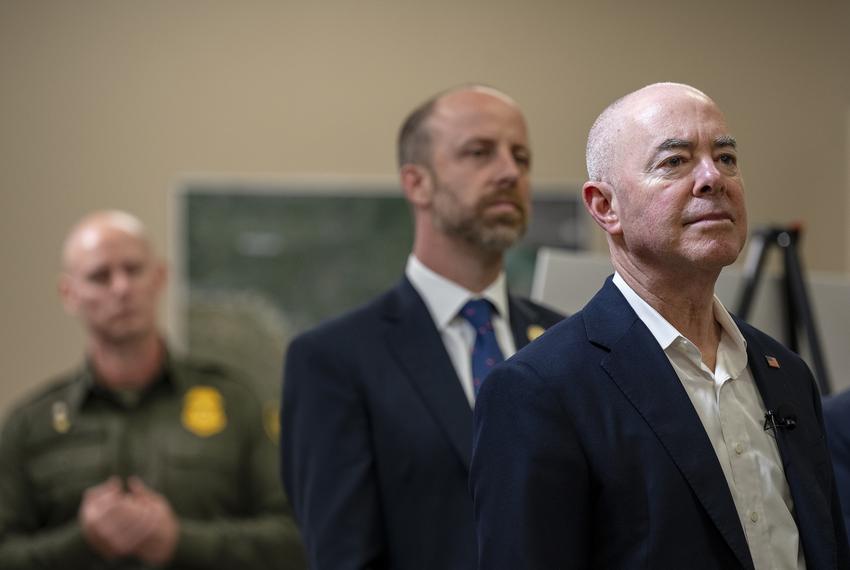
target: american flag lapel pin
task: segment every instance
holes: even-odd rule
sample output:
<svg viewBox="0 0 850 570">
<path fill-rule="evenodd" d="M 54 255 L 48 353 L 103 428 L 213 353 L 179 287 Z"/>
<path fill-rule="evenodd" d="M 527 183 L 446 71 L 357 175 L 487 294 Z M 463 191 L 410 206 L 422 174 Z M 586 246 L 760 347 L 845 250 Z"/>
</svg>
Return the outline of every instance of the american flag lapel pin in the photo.
<svg viewBox="0 0 850 570">
<path fill-rule="evenodd" d="M 780 364 L 778 360 L 774 357 L 773 356 L 765 355 L 766 360 L 769 367 L 774 368 L 780 368 Z"/>
</svg>

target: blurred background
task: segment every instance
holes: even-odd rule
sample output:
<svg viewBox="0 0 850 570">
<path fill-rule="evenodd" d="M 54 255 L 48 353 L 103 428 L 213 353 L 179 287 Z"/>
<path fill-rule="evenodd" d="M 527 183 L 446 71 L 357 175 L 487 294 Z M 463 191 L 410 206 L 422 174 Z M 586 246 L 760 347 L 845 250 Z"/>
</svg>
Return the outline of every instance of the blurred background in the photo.
<svg viewBox="0 0 850 570">
<path fill-rule="evenodd" d="M 630 3 L 607 1 L 449 2 L 233 1 L 0 0 L 0 231 L 2 279 L 0 342 L 0 415 L 25 392 L 81 361 L 83 336 L 76 323 L 64 315 L 56 292 L 60 244 L 71 224 L 88 211 L 103 208 L 126 208 L 147 222 L 158 250 L 177 264 L 184 239 L 178 200 L 190 180 L 230 180 L 237 192 L 257 180 L 284 187 L 300 180 L 303 188 L 395 186 L 395 133 L 406 112 L 438 90 L 469 81 L 489 83 L 511 94 L 526 111 L 534 149 L 534 183 L 570 194 L 583 183 L 585 134 L 596 115 L 614 98 L 650 82 L 669 80 L 691 83 L 717 100 L 738 140 L 752 226 L 803 222 L 802 257 L 807 269 L 846 274 L 850 268 L 850 3 L 843 0 L 814 0 L 808 3 L 740 2 L 686 3 L 658 0 Z M 172 290 L 162 316 L 174 337 L 185 336 L 172 310 L 180 305 Z M 590 251 L 605 251 L 602 234 L 593 230 L 585 242 Z"/>
</svg>

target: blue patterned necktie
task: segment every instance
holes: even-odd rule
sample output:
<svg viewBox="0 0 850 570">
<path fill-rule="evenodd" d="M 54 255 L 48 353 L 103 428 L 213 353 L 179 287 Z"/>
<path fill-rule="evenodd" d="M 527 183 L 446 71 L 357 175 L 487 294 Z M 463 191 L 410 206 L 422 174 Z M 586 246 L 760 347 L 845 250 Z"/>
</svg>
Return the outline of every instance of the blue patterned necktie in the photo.
<svg viewBox="0 0 850 570">
<path fill-rule="evenodd" d="M 493 366 L 504 360 L 495 335 L 491 319 L 492 305 L 487 299 L 476 299 L 466 302 L 459 314 L 471 324 L 476 333 L 475 341 L 471 356 L 474 393 L 477 395 L 482 384 Z"/>
</svg>

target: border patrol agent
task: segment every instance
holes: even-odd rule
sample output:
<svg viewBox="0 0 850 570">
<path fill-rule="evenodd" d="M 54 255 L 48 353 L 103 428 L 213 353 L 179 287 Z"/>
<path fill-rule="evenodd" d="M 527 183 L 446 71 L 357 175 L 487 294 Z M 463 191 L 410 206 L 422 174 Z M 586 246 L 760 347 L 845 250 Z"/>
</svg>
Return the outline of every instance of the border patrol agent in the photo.
<svg viewBox="0 0 850 570">
<path fill-rule="evenodd" d="M 86 325 L 88 341 L 86 365 L 57 381 L 11 413 L 0 438 L 0 568 L 129 569 L 161 567 L 178 568 L 305 568 L 302 547 L 277 475 L 276 416 L 266 413 L 250 388 L 223 369 L 170 357 L 156 327 L 156 302 L 164 280 L 164 268 L 154 258 L 140 222 L 124 212 L 99 212 L 84 219 L 70 234 L 64 250 L 64 269 L 60 289 L 66 308 Z"/>
</svg>

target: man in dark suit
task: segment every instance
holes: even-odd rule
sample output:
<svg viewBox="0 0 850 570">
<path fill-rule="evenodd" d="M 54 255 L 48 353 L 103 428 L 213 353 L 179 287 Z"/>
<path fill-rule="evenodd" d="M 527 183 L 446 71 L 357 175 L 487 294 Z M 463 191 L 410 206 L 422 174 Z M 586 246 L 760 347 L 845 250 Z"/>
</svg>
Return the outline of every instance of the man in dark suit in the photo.
<svg viewBox="0 0 850 570">
<path fill-rule="evenodd" d="M 368 304 L 300 336 L 291 343 L 286 360 L 281 436 L 283 481 L 291 499 L 313 570 L 374 568 L 446 570 L 475 568 L 477 559 L 471 500 L 467 487 L 472 435 L 472 408 L 478 387 L 493 364 L 526 344 L 561 318 L 558 314 L 507 293 L 503 269 L 503 252 L 524 233 L 530 209 L 529 173 L 531 158 L 524 118 L 516 103 L 499 91 L 474 85 L 441 93 L 410 113 L 399 135 L 400 181 L 414 216 L 415 240 L 403 279 L 395 287 Z"/>
<path fill-rule="evenodd" d="M 736 260 L 747 236 L 743 188 L 735 143 L 715 102 L 689 85 L 654 84 L 621 98 L 602 113 L 591 129 L 587 147 L 589 180 L 582 189 L 586 209 L 606 233 L 615 273 L 583 310 L 558 325 L 490 374 L 476 405 L 471 483 L 480 549 L 480 567 L 488 570 L 587 568 L 825 569 L 850 567 L 850 558 L 825 441 L 819 397 L 812 375 L 801 359 L 759 331 L 732 318 L 713 294 L 720 269 Z"/>
</svg>

